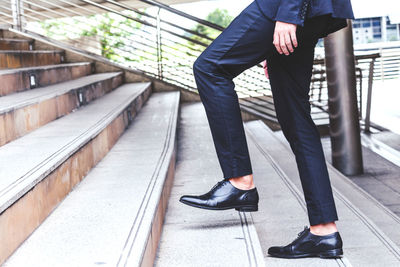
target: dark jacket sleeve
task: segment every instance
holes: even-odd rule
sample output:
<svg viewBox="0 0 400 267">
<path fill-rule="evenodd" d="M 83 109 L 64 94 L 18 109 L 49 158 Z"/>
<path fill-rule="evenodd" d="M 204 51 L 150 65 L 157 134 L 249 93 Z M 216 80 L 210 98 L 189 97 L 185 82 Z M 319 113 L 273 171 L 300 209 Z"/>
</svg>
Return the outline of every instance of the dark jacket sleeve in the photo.
<svg viewBox="0 0 400 267">
<path fill-rule="evenodd" d="M 275 20 L 290 23 L 297 24 L 303 26 L 304 26 L 304 21 L 306 17 L 307 9 L 309 4 L 309 0 L 281 0 L 276 14 Z"/>
</svg>

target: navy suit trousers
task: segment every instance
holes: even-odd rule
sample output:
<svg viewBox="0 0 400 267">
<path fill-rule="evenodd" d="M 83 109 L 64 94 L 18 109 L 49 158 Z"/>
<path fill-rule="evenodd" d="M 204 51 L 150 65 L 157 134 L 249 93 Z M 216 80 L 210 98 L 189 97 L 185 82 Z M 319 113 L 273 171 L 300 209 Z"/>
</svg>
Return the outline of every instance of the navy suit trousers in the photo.
<svg viewBox="0 0 400 267">
<path fill-rule="evenodd" d="M 194 63 L 193 70 L 200 97 L 205 109 L 219 162 L 225 179 L 252 174 L 252 168 L 237 95 L 234 89 L 235 85 L 233 79 L 245 70 L 267 59 L 268 69 L 277 118 L 295 156 L 305 198 L 307 206 L 310 225 L 331 222 L 339 219 L 337 214 L 319 133 L 310 115 L 309 94 L 314 55 L 314 49 L 321 33 L 325 30 L 328 19 L 326 15 L 312 18 L 306 20 L 304 26 L 298 26 L 296 33 L 299 45 L 289 56 L 279 54 L 273 44 L 273 37 L 275 22 L 264 15 L 254 1 L 242 11 L 220 35 L 207 47 Z"/>
</svg>

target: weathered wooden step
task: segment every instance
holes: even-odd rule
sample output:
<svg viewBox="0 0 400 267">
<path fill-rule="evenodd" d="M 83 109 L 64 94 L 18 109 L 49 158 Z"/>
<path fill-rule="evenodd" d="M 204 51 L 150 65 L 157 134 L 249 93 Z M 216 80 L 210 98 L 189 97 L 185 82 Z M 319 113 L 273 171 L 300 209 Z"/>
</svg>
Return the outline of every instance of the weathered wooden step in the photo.
<svg viewBox="0 0 400 267">
<path fill-rule="evenodd" d="M 0 69 L 4 69 L 17 68 L 38 66 L 59 64 L 64 62 L 64 51 L 52 51 L 42 50 L 44 51 L 38 50 L 31 51 L 15 50 L 0 50 Z"/>
<path fill-rule="evenodd" d="M 2 96 L 17 92 L 31 89 L 57 83 L 74 79 L 88 75 L 92 73 L 93 64 L 86 62 L 82 62 L 80 63 L 72 63 L 53 65 L 12 69 L 0 70 L 0 96 Z"/>
<path fill-rule="evenodd" d="M 33 46 L 34 40 L 21 39 L 5 38 L 0 38 L 0 50 L 33 50 Z"/>
<path fill-rule="evenodd" d="M 0 147 L 0 234 L 1 238 L 0 247 L 0 265 L 4 262 L 13 252 L 43 221 L 70 191 L 109 151 L 148 98 L 151 92 L 151 83 L 137 83 L 135 84 L 124 84 L 112 92 L 90 103 L 77 111 L 52 122 L 12 142 Z M 105 218 L 97 218 L 101 221 Z"/>
<path fill-rule="evenodd" d="M 5 144 L 34 130 L 56 119 L 69 113 L 75 109 L 96 99 L 111 91 L 122 84 L 123 77 L 121 72 L 106 73 L 90 75 L 73 80 L 32 90 L 0 97 L 0 146 Z"/>
<path fill-rule="evenodd" d="M 18 266 L 25 265 L 49 267 L 58 266 L 92 266 L 97 264 L 107 266 L 152 266 L 154 256 L 160 234 L 167 201 L 174 174 L 176 150 L 176 131 L 179 103 L 179 92 L 164 92 L 153 94 L 129 127 L 108 154 L 66 198 L 44 222 L 21 246 L 6 262 L 6 266 Z"/>
</svg>

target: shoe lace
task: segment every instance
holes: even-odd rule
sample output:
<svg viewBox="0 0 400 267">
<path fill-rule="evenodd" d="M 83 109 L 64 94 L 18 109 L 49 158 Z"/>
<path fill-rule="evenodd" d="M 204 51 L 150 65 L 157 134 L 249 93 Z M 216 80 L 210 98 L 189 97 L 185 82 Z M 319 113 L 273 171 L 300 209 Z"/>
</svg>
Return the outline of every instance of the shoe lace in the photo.
<svg viewBox="0 0 400 267">
<path fill-rule="evenodd" d="M 293 242 L 297 240 L 308 230 L 308 226 L 306 225 L 302 231 L 298 233 L 296 238 Z"/>
<path fill-rule="evenodd" d="M 216 188 L 220 186 L 221 184 L 225 182 L 225 180 L 222 180 L 220 181 L 211 188 L 210 191 L 212 191 Z"/>
</svg>

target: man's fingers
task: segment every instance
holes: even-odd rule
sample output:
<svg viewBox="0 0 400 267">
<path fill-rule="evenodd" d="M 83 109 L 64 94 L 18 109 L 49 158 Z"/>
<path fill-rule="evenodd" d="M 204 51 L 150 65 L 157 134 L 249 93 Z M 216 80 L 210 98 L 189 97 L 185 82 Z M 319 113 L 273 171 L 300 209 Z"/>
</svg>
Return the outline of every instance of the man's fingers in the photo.
<svg viewBox="0 0 400 267">
<path fill-rule="evenodd" d="M 279 54 L 282 54 L 283 53 L 280 46 L 280 42 L 279 35 L 277 34 L 274 35 L 274 39 L 273 43 L 277 50 Z"/>
<path fill-rule="evenodd" d="M 288 49 L 287 49 L 285 41 L 285 36 L 286 35 L 282 34 L 279 36 L 280 46 L 280 47 L 282 51 L 285 55 L 289 55 Z"/>
<path fill-rule="evenodd" d="M 296 31 L 297 25 L 294 24 L 277 21 L 276 21 L 274 33 L 273 43 L 277 50 L 279 54 L 283 54 L 288 55 L 293 52 L 294 52 L 294 48 L 298 46 L 297 38 L 296 35 Z"/>
<path fill-rule="evenodd" d="M 292 44 L 291 38 L 289 33 L 286 33 L 285 36 L 285 42 L 286 46 L 291 53 L 294 51 Z"/>
<path fill-rule="evenodd" d="M 294 46 L 295 47 L 299 46 L 298 45 L 296 33 L 296 31 L 291 31 L 290 34 L 291 40 Z"/>
<path fill-rule="evenodd" d="M 269 79 L 269 75 L 268 70 L 267 60 L 264 60 L 263 65 L 265 75 L 267 79 Z"/>
</svg>

